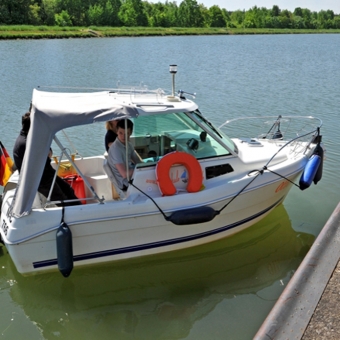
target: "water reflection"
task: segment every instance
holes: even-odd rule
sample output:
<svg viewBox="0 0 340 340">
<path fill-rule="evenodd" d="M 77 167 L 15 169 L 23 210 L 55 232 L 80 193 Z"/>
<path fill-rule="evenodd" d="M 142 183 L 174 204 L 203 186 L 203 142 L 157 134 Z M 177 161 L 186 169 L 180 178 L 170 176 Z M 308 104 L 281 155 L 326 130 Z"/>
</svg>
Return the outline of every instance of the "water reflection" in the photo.
<svg viewBox="0 0 340 340">
<path fill-rule="evenodd" d="M 255 313 L 246 311 L 241 299 L 235 300 L 245 294 L 255 294 L 259 297 L 269 299 L 272 305 L 278 296 L 277 289 L 274 295 L 267 288 L 283 280 L 288 280 L 314 241 L 314 236 L 306 233 L 298 233 L 293 230 L 286 211 L 282 205 L 277 208 L 260 223 L 230 238 L 192 249 L 136 260 L 117 263 L 99 267 L 75 269 L 69 278 L 65 279 L 58 273 L 27 277 L 18 274 L 7 253 L 0 257 L 0 265 L 5 267 L 6 274 L 1 279 L 0 284 L 31 321 L 45 339 L 60 337 L 64 339 L 75 338 L 91 339 L 96 333 L 96 338 L 107 339 L 164 339 L 207 338 L 207 333 L 191 334 L 207 326 L 206 317 L 224 318 L 218 314 L 218 305 L 222 303 L 227 312 L 230 304 L 230 313 Z M 229 329 L 230 334 L 237 332 L 240 337 L 244 324 L 239 321 L 236 329 Z M 24 329 L 17 329 L 18 338 L 23 334 Z M 223 327 L 219 327 L 218 332 L 223 334 Z"/>
</svg>

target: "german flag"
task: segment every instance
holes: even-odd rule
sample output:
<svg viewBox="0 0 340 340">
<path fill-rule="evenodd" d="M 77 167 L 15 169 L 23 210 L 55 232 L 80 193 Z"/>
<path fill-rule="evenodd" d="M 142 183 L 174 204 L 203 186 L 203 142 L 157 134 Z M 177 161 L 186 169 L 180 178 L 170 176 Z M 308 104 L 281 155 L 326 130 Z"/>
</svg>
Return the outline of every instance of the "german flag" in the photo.
<svg viewBox="0 0 340 340">
<path fill-rule="evenodd" d="M 11 158 L 8 154 L 7 151 L 3 145 L 0 140 L 0 186 L 4 186 L 6 185 L 8 180 L 12 173 L 13 162 Z"/>
</svg>

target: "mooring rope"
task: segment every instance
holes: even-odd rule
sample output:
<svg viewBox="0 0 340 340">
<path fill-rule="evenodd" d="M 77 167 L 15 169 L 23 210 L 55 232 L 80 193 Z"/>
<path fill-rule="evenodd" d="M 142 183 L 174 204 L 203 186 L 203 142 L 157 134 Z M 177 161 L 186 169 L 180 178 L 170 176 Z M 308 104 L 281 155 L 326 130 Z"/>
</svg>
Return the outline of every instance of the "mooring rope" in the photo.
<svg viewBox="0 0 340 340">
<path fill-rule="evenodd" d="M 161 208 L 160 208 L 152 197 L 147 194 L 142 190 L 133 184 L 132 180 L 130 180 L 129 184 L 131 185 L 147 197 L 153 202 L 165 219 L 166 220 L 168 221 L 169 220 L 168 215 L 167 217 Z"/>
</svg>

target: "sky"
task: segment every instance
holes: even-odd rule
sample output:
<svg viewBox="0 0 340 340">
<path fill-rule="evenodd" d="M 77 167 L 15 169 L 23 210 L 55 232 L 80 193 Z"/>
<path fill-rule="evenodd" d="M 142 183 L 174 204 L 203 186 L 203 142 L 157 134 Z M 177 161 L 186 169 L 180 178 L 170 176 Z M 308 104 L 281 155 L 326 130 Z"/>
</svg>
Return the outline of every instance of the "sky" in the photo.
<svg viewBox="0 0 340 340">
<path fill-rule="evenodd" d="M 273 5 L 277 5 L 282 10 L 286 9 L 293 12 L 296 7 L 306 8 L 312 11 L 328 10 L 328 9 L 332 10 L 336 14 L 340 14 L 340 0 L 196 0 L 198 4 L 204 4 L 208 8 L 214 5 L 217 5 L 221 8 L 225 8 L 229 11 L 242 10 L 248 10 L 256 5 L 258 7 L 264 7 L 268 9 L 272 9 Z M 177 0 L 178 5 L 183 1 Z"/>
</svg>

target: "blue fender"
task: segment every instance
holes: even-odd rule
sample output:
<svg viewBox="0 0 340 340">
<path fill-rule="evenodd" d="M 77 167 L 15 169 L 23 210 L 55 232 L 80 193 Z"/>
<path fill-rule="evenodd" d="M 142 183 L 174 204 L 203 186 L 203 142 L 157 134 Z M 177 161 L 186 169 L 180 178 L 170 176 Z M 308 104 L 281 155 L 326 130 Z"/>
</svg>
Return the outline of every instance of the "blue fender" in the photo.
<svg viewBox="0 0 340 340">
<path fill-rule="evenodd" d="M 315 147 L 314 154 L 319 155 L 321 158 L 321 162 L 319 166 L 315 176 L 313 180 L 314 184 L 316 184 L 321 180 L 323 171 L 323 165 L 324 155 L 324 151 L 321 145 L 319 144 Z"/>
<path fill-rule="evenodd" d="M 308 161 L 302 174 L 299 183 L 300 189 L 303 190 L 307 189 L 311 184 L 316 175 L 316 174 L 321 163 L 321 158 L 319 155 L 313 154 Z"/>
</svg>

